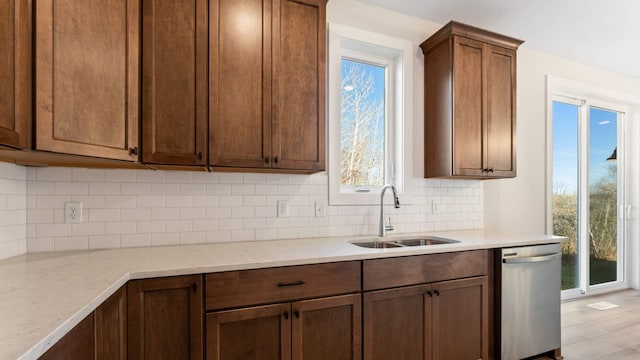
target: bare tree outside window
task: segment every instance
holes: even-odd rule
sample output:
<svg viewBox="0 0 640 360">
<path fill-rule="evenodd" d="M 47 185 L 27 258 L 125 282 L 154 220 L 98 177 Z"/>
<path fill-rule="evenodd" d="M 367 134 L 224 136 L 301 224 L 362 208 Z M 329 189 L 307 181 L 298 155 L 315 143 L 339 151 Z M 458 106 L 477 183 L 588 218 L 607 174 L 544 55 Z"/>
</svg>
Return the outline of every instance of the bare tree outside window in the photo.
<svg viewBox="0 0 640 360">
<path fill-rule="evenodd" d="M 384 67 L 350 60 L 342 59 L 341 70 L 342 75 L 341 88 L 341 123 L 340 127 L 341 137 L 341 187 L 355 188 L 360 187 L 373 187 L 382 186 L 385 182 L 385 71 Z"/>
</svg>

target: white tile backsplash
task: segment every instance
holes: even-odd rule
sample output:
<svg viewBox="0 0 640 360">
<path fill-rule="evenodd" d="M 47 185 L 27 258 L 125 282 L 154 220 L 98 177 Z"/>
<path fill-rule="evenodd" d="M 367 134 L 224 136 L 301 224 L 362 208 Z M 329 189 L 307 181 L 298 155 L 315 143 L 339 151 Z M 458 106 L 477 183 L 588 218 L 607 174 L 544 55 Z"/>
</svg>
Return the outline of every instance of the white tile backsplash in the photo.
<svg viewBox="0 0 640 360">
<path fill-rule="evenodd" d="M 56 168 L 29 168 L 0 162 L 0 260 L 27 252 L 96 249 L 219 242 L 355 235 L 376 235 L 379 218 L 377 206 L 328 206 L 328 183 L 326 174 L 301 175 L 135 170 Z M 395 233 L 479 228 L 483 228 L 483 189 L 481 181 L 413 179 L 413 196 L 400 195 L 402 206 L 399 210 L 388 204 L 384 209 L 396 228 Z M 64 224 L 64 202 L 79 201 L 83 203 L 83 224 Z M 289 217 L 277 217 L 277 202 L 285 199 L 289 205 Z M 315 217 L 314 205 L 317 200 L 325 204 L 325 217 Z M 434 199 L 440 202 L 441 213 L 431 214 L 431 203 Z"/>
<path fill-rule="evenodd" d="M 0 162 L 0 259 L 8 258 L 26 253 L 27 249 L 27 169 L 21 166 Z M 47 192 L 48 193 L 54 189 L 50 188 Z M 47 217 L 41 220 L 48 220 Z"/>
</svg>

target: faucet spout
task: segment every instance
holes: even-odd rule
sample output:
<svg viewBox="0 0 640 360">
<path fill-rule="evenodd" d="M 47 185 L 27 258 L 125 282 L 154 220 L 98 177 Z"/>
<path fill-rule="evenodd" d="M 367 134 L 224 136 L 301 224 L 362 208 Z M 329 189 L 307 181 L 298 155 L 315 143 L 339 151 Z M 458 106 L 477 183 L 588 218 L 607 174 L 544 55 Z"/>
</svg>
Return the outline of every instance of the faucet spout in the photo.
<svg viewBox="0 0 640 360">
<path fill-rule="evenodd" d="M 385 226 L 384 219 L 384 195 L 387 189 L 391 189 L 393 194 L 394 202 L 394 208 L 400 208 L 400 204 L 395 187 L 390 184 L 386 184 L 388 185 L 383 186 L 381 190 L 380 201 L 380 214 L 379 233 L 379 237 L 385 237 L 387 231 L 391 231 L 395 228 L 390 224 Z"/>
</svg>

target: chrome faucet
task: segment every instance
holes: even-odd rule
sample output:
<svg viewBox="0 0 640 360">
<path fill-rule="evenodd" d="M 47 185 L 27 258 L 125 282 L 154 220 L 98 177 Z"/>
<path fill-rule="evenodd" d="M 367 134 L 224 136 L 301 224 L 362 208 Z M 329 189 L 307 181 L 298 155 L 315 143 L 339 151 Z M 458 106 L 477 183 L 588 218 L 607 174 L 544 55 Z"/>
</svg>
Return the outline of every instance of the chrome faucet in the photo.
<svg viewBox="0 0 640 360">
<path fill-rule="evenodd" d="M 392 190 L 394 199 L 394 208 L 400 208 L 400 204 L 395 187 L 392 185 L 388 184 L 383 186 L 381 190 L 380 201 L 380 214 L 379 233 L 379 237 L 385 237 L 387 231 L 391 231 L 395 228 L 390 224 L 385 226 L 384 219 L 384 196 L 385 192 L 389 187 Z"/>
</svg>

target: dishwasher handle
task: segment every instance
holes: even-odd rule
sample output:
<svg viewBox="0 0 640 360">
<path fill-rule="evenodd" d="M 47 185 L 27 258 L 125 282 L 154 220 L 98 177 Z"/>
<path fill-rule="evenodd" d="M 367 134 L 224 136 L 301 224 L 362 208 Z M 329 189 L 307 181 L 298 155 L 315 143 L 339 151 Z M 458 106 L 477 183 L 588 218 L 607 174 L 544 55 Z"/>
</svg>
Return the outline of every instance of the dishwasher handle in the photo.
<svg viewBox="0 0 640 360">
<path fill-rule="evenodd" d="M 505 258 L 503 259 L 503 263 L 509 264 L 520 263 L 533 263 L 550 261 L 556 258 L 562 254 L 558 253 L 554 253 L 552 254 L 544 255 L 540 256 L 528 257 L 523 257 Z"/>
</svg>

